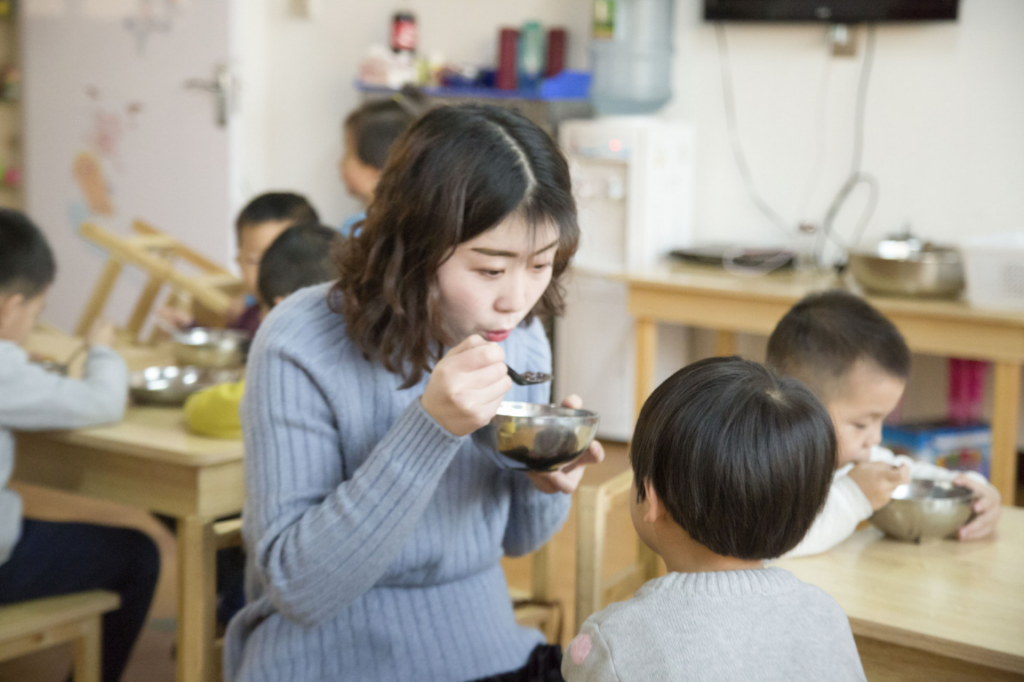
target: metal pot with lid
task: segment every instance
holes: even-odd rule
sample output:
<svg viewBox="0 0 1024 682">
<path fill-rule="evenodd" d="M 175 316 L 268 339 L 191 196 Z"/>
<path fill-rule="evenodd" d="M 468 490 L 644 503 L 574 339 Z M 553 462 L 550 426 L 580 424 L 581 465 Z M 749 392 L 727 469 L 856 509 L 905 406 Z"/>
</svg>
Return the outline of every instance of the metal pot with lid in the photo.
<svg viewBox="0 0 1024 682">
<path fill-rule="evenodd" d="M 854 279 L 870 294 L 943 298 L 956 298 L 964 288 L 964 278 L 961 254 L 955 247 L 936 244 L 913 237 L 908 228 L 903 235 L 890 237 L 880 242 L 873 250 L 858 251 L 849 253 L 849 266 Z"/>
</svg>

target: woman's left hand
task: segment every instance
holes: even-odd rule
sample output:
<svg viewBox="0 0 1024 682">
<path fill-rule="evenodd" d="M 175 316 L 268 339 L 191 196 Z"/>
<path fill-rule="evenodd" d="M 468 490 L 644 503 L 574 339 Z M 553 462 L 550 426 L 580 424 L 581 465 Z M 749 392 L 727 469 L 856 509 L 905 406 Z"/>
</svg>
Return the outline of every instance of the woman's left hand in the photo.
<svg viewBox="0 0 1024 682">
<path fill-rule="evenodd" d="M 552 472 L 531 472 L 527 473 L 535 487 L 542 492 L 550 494 L 561 492 L 570 495 L 578 486 L 587 464 L 603 462 L 605 454 L 602 445 L 595 439 L 587 449 L 578 459 L 559 470 Z M 575 409 L 582 409 L 582 401 L 577 395 L 572 395 L 562 401 L 562 406 Z"/>
</svg>

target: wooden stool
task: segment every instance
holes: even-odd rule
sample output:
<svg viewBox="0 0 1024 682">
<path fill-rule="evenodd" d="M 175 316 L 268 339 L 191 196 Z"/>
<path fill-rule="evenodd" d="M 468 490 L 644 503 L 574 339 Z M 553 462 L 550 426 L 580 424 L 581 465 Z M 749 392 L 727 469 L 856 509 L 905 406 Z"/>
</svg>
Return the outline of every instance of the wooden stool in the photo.
<svg viewBox="0 0 1024 682">
<path fill-rule="evenodd" d="M 576 627 L 577 633 L 588 616 L 604 608 L 609 603 L 629 598 L 648 580 L 656 577 L 661 573 L 660 558 L 638 539 L 637 558 L 633 563 L 607 579 L 603 578 L 604 546 L 608 514 L 615 507 L 628 504 L 634 475 L 632 470 L 627 470 L 599 485 L 585 485 L 578 488 L 577 513 Z"/>
<path fill-rule="evenodd" d="M 74 682 L 99 682 L 101 677 L 101 616 L 120 607 L 120 596 L 110 592 L 97 590 L 18 603 L 0 607 L 0 661 L 5 661 L 68 642 L 74 642 Z"/>
<path fill-rule="evenodd" d="M 540 630 L 545 636 L 548 642 L 554 644 L 560 643 L 562 635 L 564 616 L 562 603 L 552 598 L 552 555 L 550 542 L 535 552 L 532 556 L 531 590 L 527 591 L 514 588 L 509 589 L 517 622 L 524 627 L 533 627 Z"/>
<path fill-rule="evenodd" d="M 76 328 L 76 336 L 84 336 L 94 322 L 102 313 L 125 264 L 140 268 L 148 273 L 149 278 L 137 302 L 125 329 L 131 341 L 135 342 L 162 288 L 166 285 L 172 289 L 171 301 L 187 295 L 193 304 L 196 321 L 206 326 L 222 326 L 232 306 L 232 296 L 241 292 L 241 281 L 227 270 L 161 231 L 141 221 L 135 221 L 132 226 L 134 235 L 127 237 L 118 236 L 92 223 L 83 223 L 79 230 L 83 237 L 108 251 L 110 257 L 105 266 Z M 197 274 L 187 274 L 177 269 L 178 260 L 186 264 Z"/>
</svg>

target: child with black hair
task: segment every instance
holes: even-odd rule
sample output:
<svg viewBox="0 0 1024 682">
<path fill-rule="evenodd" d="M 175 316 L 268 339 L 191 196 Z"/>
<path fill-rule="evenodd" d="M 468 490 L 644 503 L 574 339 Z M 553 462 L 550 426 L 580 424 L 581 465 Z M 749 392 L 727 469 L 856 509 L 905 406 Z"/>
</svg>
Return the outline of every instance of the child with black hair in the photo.
<svg viewBox="0 0 1024 682">
<path fill-rule="evenodd" d="M 272 242 L 290 226 L 302 223 L 320 223 L 317 211 L 304 196 L 289 192 L 268 192 L 255 197 L 241 211 L 235 221 L 238 250 L 236 261 L 240 269 L 243 287 L 243 297 L 239 298 L 235 319 L 228 324 L 228 328 L 241 330 L 254 335 L 261 321 L 260 305 L 257 299 L 257 277 L 262 256 Z M 172 309 L 164 308 L 158 313 L 161 317 L 180 327 L 189 327 L 194 322 L 191 316 Z"/>
<path fill-rule="evenodd" d="M 851 535 L 859 524 L 889 502 L 896 487 L 914 478 L 950 481 L 975 491 L 973 506 L 975 517 L 957 533 L 960 540 L 984 537 L 993 531 L 1000 515 L 1000 494 L 979 473 L 953 471 L 893 454 L 890 450 L 880 447 L 883 420 L 898 406 L 910 374 L 911 354 L 901 334 L 892 323 L 866 301 L 848 292 L 836 290 L 806 296 L 783 317 L 768 340 L 767 364 L 783 374 L 799 379 L 823 401 L 834 423 L 839 445 L 835 475 L 826 505 L 803 541 L 788 556 L 810 555 L 826 551 Z"/>
<path fill-rule="evenodd" d="M 339 237 L 337 231 L 316 223 L 288 227 L 267 249 L 260 262 L 257 285 L 261 307 L 261 316 L 265 316 L 276 305 L 293 293 L 303 288 L 330 281 L 338 276 L 330 255 L 332 242 Z M 238 409 L 246 386 L 244 381 L 221 384 L 198 392 L 187 400 L 184 409 L 187 428 L 198 434 L 218 438 L 240 439 L 242 435 Z"/>
<path fill-rule="evenodd" d="M 407 89 L 390 99 L 365 103 L 350 113 L 343 124 L 344 152 L 339 164 L 339 173 L 348 193 L 366 206 L 371 203 L 391 146 L 419 115 L 422 105 L 419 97 L 413 90 Z M 346 220 L 340 229 L 343 236 L 350 236 L 357 225 L 365 219 L 365 212 L 359 212 Z"/>
<path fill-rule="evenodd" d="M 31 361 L 22 347 L 34 327 L 56 272 L 54 258 L 44 235 L 23 213 L 0 208 L 0 605 L 87 590 L 106 589 L 119 593 L 121 607 L 103 617 L 102 681 L 115 682 L 119 680 L 147 615 L 159 572 L 159 554 L 153 541 L 136 530 L 77 523 L 56 523 L 23 518 L 20 496 L 6 487 L 14 466 L 15 432 L 78 428 L 119 421 L 123 415 L 127 397 L 127 369 L 123 360 L 111 348 L 114 327 L 108 322 L 98 322 L 86 337 L 89 348 L 82 380 L 53 375 Z"/>
<path fill-rule="evenodd" d="M 847 617 L 831 597 L 779 567 L 764 567 L 762 561 L 783 555 L 801 540 L 827 497 L 836 451 L 836 438 L 827 411 L 804 385 L 740 358 L 712 358 L 686 366 L 657 388 L 641 409 L 630 454 L 634 478 L 629 514 L 642 541 L 663 558 L 670 573 L 645 584 L 631 600 L 612 605 L 588 618 L 563 659 L 562 671 L 567 682 L 597 682 L 635 680 L 865 680 Z"/>
</svg>

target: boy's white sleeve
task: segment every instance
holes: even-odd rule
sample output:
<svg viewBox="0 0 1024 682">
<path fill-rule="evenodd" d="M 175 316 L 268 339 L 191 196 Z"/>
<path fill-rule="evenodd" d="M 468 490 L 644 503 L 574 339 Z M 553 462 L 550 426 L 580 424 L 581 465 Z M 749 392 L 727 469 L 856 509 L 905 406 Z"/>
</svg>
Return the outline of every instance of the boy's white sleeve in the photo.
<svg viewBox="0 0 1024 682">
<path fill-rule="evenodd" d="M 825 552 L 849 537 L 855 530 L 858 524 L 872 515 L 873 510 L 869 501 L 861 489 L 848 475 L 849 468 L 836 473 L 829 491 L 826 503 L 802 541 L 793 549 L 784 556 L 788 558 L 810 555 Z"/>
<path fill-rule="evenodd" d="M 978 472 L 954 470 L 944 468 L 925 462 L 918 461 L 904 455 L 896 455 L 889 449 L 877 446 L 872 449 L 871 461 L 885 461 L 896 466 L 907 464 L 910 468 L 912 478 L 932 480 L 942 482 L 951 482 L 962 474 L 992 487 L 988 480 Z"/>
<path fill-rule="evenodd" d="M 620 679 L 615 669 L 610 650 L 598 626 L 588 620 L 583 626 L 579 634 L 570 643 L 563 656 L 561 669 L 565 682 L 619 682 Z"/>
</svg>

